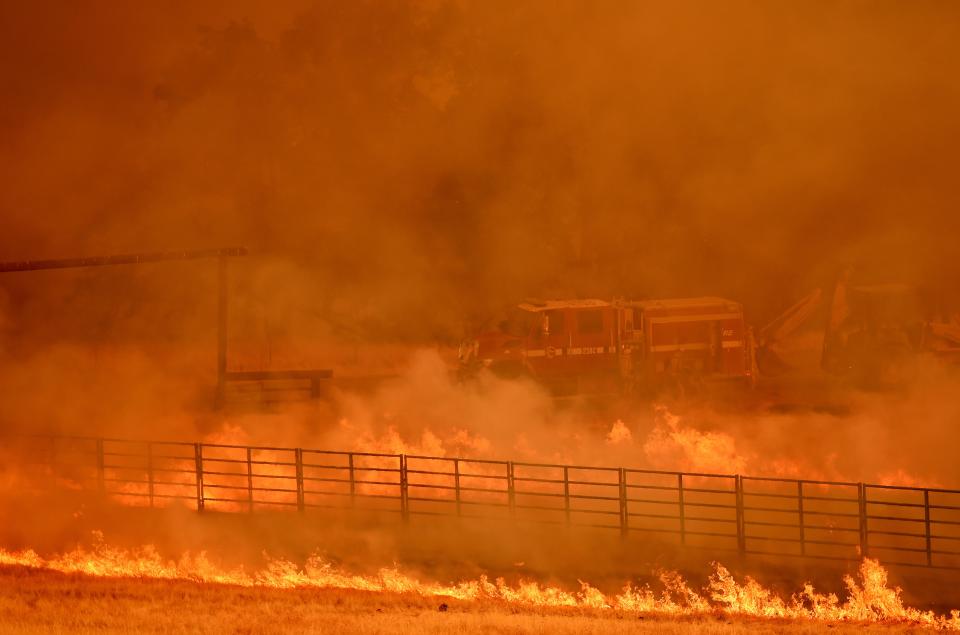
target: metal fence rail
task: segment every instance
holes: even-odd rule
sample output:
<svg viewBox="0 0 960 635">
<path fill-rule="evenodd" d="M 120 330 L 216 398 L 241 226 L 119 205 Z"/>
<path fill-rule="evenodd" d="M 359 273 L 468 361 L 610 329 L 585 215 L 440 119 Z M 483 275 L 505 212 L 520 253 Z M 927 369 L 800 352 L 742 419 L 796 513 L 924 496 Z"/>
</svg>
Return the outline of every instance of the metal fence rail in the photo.
<svg viewBox="0 0 960 635">
<path fill-rule="evenodd" d="M 438 516 L 495 519 L 617 530 L 621 536 L 656 536 L 674 544 L 754 554 L 845 560 L 874 555 L 890 564 L 960 569 L 960 490 L 620 468 L 274 447 L 55 436 L 7 436 L 4 448 L 28 480 L 96 491 L 126 504 L 161 507 L 179 499 L 199 510 L 244 511 L 267 509 L 356 509 L 398 514 L 400 518 Z"/>
</svg>

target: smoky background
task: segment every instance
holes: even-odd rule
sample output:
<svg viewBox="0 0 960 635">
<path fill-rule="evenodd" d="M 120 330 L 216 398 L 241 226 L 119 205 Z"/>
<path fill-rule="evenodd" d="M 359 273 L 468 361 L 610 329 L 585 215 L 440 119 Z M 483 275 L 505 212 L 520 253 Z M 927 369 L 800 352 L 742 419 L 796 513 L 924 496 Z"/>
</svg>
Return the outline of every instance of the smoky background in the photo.
<svg viewBox="0 0 960 635">
<path fill-rule="evenodd" d="M 496 399 L 451 393 L 435 363 L 395 361 L 415 346 L 454 345 L 464 332 L 524 296 L 635 297 L 722 295 L 744 302 L 750 323 L 761 324 L 816 286 L 826 287 L 850 264 L 863 282 L 900 281 L 934 288 L 948 303 L 957 301 L 955 148 L 958 140 L 960 9 L 944 2 L 747 3 L 425 2 L 152 3 L 126 7 L 99 1 L 80 7 L 42 1 L 0 8 L 0 71 L 5 79 L 0 114 L 1 258 L 15 260 L 231 245 L 247 245 L 252 256 L 231 263 L 231 363 L 244 368 L 325 366 L 397 370 L 405 377 L 372 399 L 290 412 L 273 428 L 258 413 L 231 419 L 228 424 L 289 439 L 352 440 L 340 427 L 343 411 L 384 436 L 391 426 L 420 446 L 426 424 L 465 427 L 505 454 L 518 446 L 504 433 L 526 425 L 539 440 L 567 421 L 534 387 L 496 388 Z M 217 434 L 225 420 L 208 409 L 215 367 L 216 271 L 213 263 L 189 263 L 8 275 L 0 279 L 0 400 L 4 427 L 162 436 Z M 953 430 L 952 380 L 932 371 L 905 396 L 868 398 L 849 407 L 863 417 L 835 432 L 851 412 L 784 415 L 759 435 L 771 448 L 813 448 L 834 433 L 838 454 L 879 426 L 888 445 L 861 451 L 875 475 L 887 461 L 875 455 L 900 446 L 904 419 L 922 431 L 898 460 L 921 467 L 932 442 Z M 697 418 L 705 428 L 754 430 L 739 415 L 708 413 Z M 630 421 L 638 444 L 657 423 L 649 407 Z M 591 459 L 610 460 L 604 436 L 614 421 L 603 420 Z M 949 482 L 951 461 L 935 460 Z M 811 437 L 797 445 L 797 428 Z"/>
</svg>

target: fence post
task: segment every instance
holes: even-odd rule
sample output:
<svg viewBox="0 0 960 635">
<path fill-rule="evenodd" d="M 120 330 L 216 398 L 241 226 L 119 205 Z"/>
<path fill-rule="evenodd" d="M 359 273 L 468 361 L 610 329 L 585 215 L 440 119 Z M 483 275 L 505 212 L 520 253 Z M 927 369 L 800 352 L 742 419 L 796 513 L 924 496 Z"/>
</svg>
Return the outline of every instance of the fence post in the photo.
<svg viewBox="0 0 960 635">
<path fill-rule="evenodd" d="M 302 449 L 296 447 L 295 452 L 296 486 L 297 494 L 297 503 L 298 511 L 302 512 L 305 511 L 305 503 L 304 480 L 303 468 Z"/>
<path fill-rule="evenodd" d="M 454 481 L 455 495 L 456 515 L 461 516 L 461 499 L 460 482 L 459 459 L 455 458 L 453 459 L 454 467 Z"/>
<path fill-rule="evenodd" d="M 355 507 L 355 497 L 356 491 L 355 478 L 354 457 L 353 453 L 348 453 L 349 484 L 350 502 L 351 507 Z"/>
<path fill-rule="evenodd" d="M 932 549 L 930 512 L 929 489 L 924 489 L 924 514 L 925 525 L 926 547 L 927 565 L 932 567 Z"/>
<path fill-rule="evenodd" d="M 252 454 L 251 448 L 247 446 L 246 451 L 247 481 L 248 497 L 248 511 L 252 513 L 254 504 L 253 495 Z"/>
<path fill-rule="evenodd" d="M 408 478 L 407 471 L 407 463 L 406 456 L 402 454 L 399 455 L 400 467 L 400 491 L 401 515 L 404 522 L 409 520 Z"/>
<path fill-rule="evenodd" d="M 733 477 L 734 497 L 737 509 L 737 549 L 742 555 L 747 549 L 747 526 L 746 515 L 744 511 L 743 486 L 743 477 L 738 474 Z"/>
<path fill-rule="evenodd" d="M 97 471 L 97 480 L 98 488 L 101 492 L 105 491 L 104 443 L 102 439 L 97 438 L 95 444 Z"/>
<path fill-rule="evenodd" d="M 862 483 L 858 483 L 858 513 L 859 521 L 860 543 L 861 557 L 868 557 L 869 553 L 867 513 L 866 486 Z"/>
<path fill-rule="evenodd" d="M 806 555 L 805 548 L 805 523 L 803 501 L 803 482 L 798 479 L 797 484 L 798 509 L 799 525 L 800 552 L 802 556 Z"/>
<path fill-rule="evenodd" d="M 506 463 L 507 471 L 507 484 L 508 506 L 511 515 L 514 516 L 516 511 L 515 502 L 515 492 L 514 469 L 513 461 Z"/>
<path fill-rule="evenodd" d="M 686 545 L 685 517 L 684 502 L 683 476 L 682 472 L 677 474 L 678 480 L 678 503 L 679 513 L 680 533 L 681 545 Z"/>
<path fill-rule="evenodd" d="M 154 506 L 154 477 L 153 466 L 152 445 L 151 441 L 146 443 L 147 457 L 147 470 L 148 486 L 149 504 L 152 509 Z"/>
<path fill-rule="evenodd" d="M 563 469 L 564 487 L 564 507 L 566 524 L 570 526 L 570 506 L 569 483 L 569 467 L 565 465 Z"/>
<path fill-rule="evenodd" d="M 194 447 L 196 494 L 197 511 L 204 511 L 203 477 L 203 470 L 202 443 L 195 443 Z"/>
<path fill-rule="evenodd" d="M 620 529 L 621 537 L 626 538 L 628 531 L 628 515 L 627 498 L 626 475 L 625 469 L 621 467 L 618 471 L 619 497 L 620 511 Z"/>
</svg>

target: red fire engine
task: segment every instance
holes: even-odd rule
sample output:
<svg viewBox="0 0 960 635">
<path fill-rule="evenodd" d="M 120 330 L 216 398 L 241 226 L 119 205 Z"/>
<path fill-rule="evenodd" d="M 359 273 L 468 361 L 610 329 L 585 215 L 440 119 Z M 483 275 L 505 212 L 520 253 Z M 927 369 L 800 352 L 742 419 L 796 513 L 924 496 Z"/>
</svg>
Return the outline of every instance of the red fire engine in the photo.
<svg viewBox="0 0 960 635">
<path fill-rule="evenodd" d="M 609 302 L 597 299 L 529 301 L 518 305 L 497 330 L 483 333 L 463 344 L 460 353 L 461 370 L 469 372 L 485 367 L 497 374 L 509 376 L 528 375 L 536 378 L 560 392 L 589 392 L 614 380 L 623 390 L 652 389 L 668 384 L 719 378 L 750 380 L 754 377 L 751 337 L 745 325 L 741 304 L 720 298 L 696 298 Z"/>
</svg>

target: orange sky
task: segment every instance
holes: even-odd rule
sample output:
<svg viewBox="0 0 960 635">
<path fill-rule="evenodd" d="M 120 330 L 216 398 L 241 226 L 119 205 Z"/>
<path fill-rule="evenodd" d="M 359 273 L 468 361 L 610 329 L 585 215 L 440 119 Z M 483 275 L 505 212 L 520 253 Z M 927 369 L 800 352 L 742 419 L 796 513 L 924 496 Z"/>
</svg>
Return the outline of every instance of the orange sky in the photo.
<svg viewBox="0 0 960 635">
<path fill-rule="evenodd" d="M 958 194 L 954 154 L 960 145 L 960 6 L 943 2 L 661 3 L 581 2 L 296 2 L 95 3 L 84 10 L 54 2 L 7 3 L 0 11 L 0 65 L 5 99 L 0 100 L 1 260 L 244 244 L 255 254 L 238 277 L 244 310 L 275 313 L 273 321 L 347 320 L 373 333 L 427 339 L 455 335 L 463 318 L 526 295 L 635 296 L 722 294 L 741 300 L 762 321 L 851 262 L 870 280 L 896 279 L 955 288 Z M 101 337 L 95 327 L 128 315 L 145 317 L 131 337 L 182 334 L 206 322 L 213 274 L 200 267 L 157 268 L 126 272 L 7 277 L 0 281 L 0 326 L 23 335 Z"/>
</svg>

